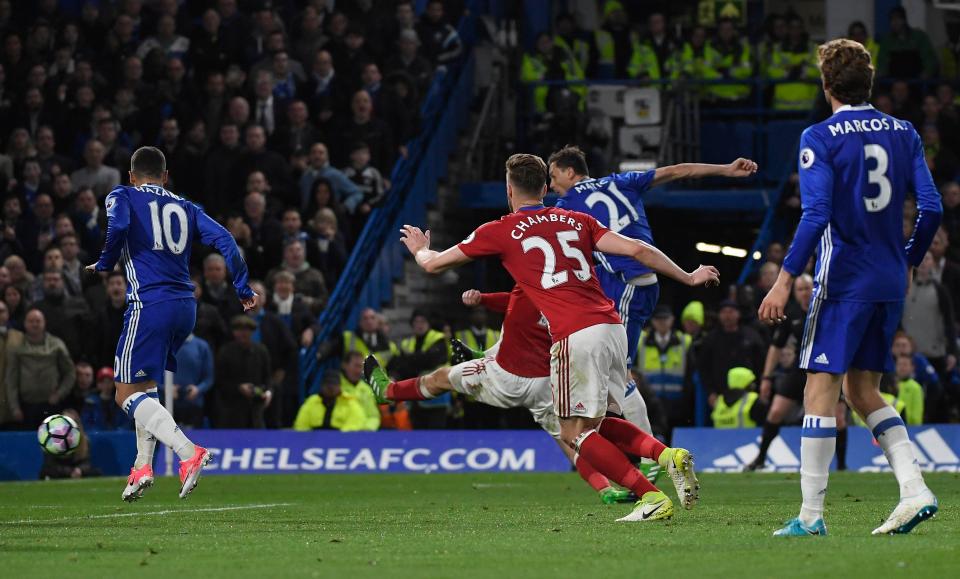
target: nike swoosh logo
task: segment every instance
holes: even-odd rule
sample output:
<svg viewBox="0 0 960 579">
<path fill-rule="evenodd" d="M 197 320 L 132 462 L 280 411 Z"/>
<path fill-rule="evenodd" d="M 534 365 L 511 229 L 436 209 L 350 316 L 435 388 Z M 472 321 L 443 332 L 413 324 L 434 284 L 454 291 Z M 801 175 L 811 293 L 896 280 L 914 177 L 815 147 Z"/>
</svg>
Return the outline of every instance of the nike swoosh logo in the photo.
<svg viewBox="0 0 960 579">
<path fill-rule="evenodd" d="M 648 519 L 653 513 L 663 505 L 664 505 L 666 501 L 661 501 L 653 505 L 650 505 L 650 510 L 644 509 L 641 514 L 641 519 L 644 520 Z"/>
</svg>

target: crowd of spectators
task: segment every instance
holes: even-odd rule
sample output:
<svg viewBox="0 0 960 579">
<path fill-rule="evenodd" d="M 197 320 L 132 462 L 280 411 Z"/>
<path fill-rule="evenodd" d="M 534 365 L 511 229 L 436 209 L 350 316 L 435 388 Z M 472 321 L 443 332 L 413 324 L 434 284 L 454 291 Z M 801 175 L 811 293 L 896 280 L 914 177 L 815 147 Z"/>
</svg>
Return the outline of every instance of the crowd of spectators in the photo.
<svg viewBox="0 0 960 579">
<path fill-rule="evenodd" d="M 104 198 L 115 186 L 127 183 L 130 156 L 139 146 L 154 145 L 165 153 L 169 171 L 168 189 L 199 203 L 237 239 L 263 304 L 244 316 L 221 255 L 194 247 L 193 262 L 198 310 L 196 329 L 179 354 L 175 383 L 176 413 L 186 427 L 290 427 L 299 409 L 297 349 L 313 340 L 315 318 L 324 305 L 370 212 L 389 194 L 391 169 L 418 130 L 420 105 L 435 70 L 460 57 L 463 48 L 454 26 L 464 9 L 455 2 L 429 1 L 420 16 L 411 0 L 303 1 L 220 0 L 0 1 L 0 313 L 0 429 L 35 428 L 46 414 L 74 408 L 88 429 L 130 428 L 128 418 L 111 403 L 114 354 L 123 321 L 127 283 L 122 273 L 86 274 L 83 267 L 98 257 L 105 232 Z"/>
<path fill-rule="evenodd" d="M 35 428 L 47 413 L 72 409 L 89 431 L 131 428 L 129 419 L 113 402 L 113 357 L 123 321 L 127 283 L 122 272 L 85 276 L 82 267 L 97 258 L 105 230 L 103 197 L 124 181 L 131 151 L 144 144 L 159 146 L 169 159 L 170 189 L 203 204 L 237 239 L 264 302 L 244 315 L 221 255 L 194 251 L 198 326 L 179 354 L 174 384 L 175 414 L 185 427 L 276 428 L 360 430 L 461 427 L 495 428 L 532 425 L 526 414 L 493 410 L 450 395 L 424 402 L 376 407 L 360 370 L 363 356 L 374 353 L 397 380 L 422 374 L 447 361 L 446 339 L 454 335 L 482 350 L 496 340 L 497 323 L 476 316 L 459 332 L 417 311 L 404 338 L 395 341 L 384 317 L 370 309 L 327 350 L 343 361 L 322 378 L 320 391 L 299 404 L 297 352 L 315 337 L 314 325 L 371 210 L 389 194 L 390 169 L 418 128 L 417 110 L 435 69 L 461 56 L 454 26 L 458 13 L 454 2 L 430 1 L 419 18 L 408 0 L 375 1 L 278 3 L 196 2 L 122 0 L 113 8 L 103 2 L 0 2 L 0 193 L 2 200 L 0 254 L 0 428 Z M 914 281 L 901 331 L 893 345 L 898 367 L 883 386 L 910 422 L 960 420 L 960 373 L 957 368 L 960 277 L 960 145 L 954 83 L 960 79 L 957 33 L 940 51 L 895 8 L 889 34 L 875 42 L 862 23 L 852 23 L 849 34 L 873 51 L 881 80 L 873 98 L 877 108 L 913 122 L 923 136 L 927 160 L 944 196 L 944 224 Z M 604 78 L 737 80 L 764 78 L 779 81 L 765 94 L 774 109 L 809 110 L 816 100 L 815 48 L 796 16 L 772 16 L 756 40 L 729 20 L 720 20 L 714 30 L 692 25 L 682 39 L 662 12 L 649 13 L 642 34 L 621 2 L 602 3 L 602 28 L 581 31 L 567 14 L 557 17 L 555 34 L 541 35 L 523 61 L 521 81 Z M 657 432 L 668 437 L 671 427 L 694 424 L 698 391 L 713 408 L 768 404 L 780 381 L 795 379 L 797 340 L 758 324 L 755 314 L 783 259 L 784 243 L 771 244 L 754 283 L 734 289 L 716 309 L 694 301 L 681 309 L 666 296 L 641 340 L 636 372 Z M 698 88 L 705 100 L 722 105 L 743 102 L 756 88 L 719 82 Z M 789 179 L 781 198 L 781 216 L 789 225 L 800 219 L 797 179 Z M 551 99 L 583 94 L 546 89 L 534 94 L 534 107 L 551 110 Z M 917 71 L 932 83 L 921 85 L 901 80 Z M 794 301 L 791 320 L 803 319 L 803 300 Z M 905 235 L 912 226 L 912 206 L 907 205 Z"/>
<path fill-rule="evenodd" d="M 531 49 L 522 55 L 518 80 L 534 85 L 524 93 L 526 110 L 532 112 L 532 129 L 546 141 L 605 141 L 609 130 L 589 124 L 583 113 L 587 92 L 584 84 L 535 84 L 544 81 L 624 80 L 641 86 L 646 82 L 664 89 L 685 89 L 698 95 L 704 110 L 723 108 L 728 119 L 737 109 L 745 115 L 761 101 L 778 115 L 805 114 L 812 109 L 824 109 L 817 64 L 817 42 L 806 29 L 805 20 L 795 13 L 771 13 L 761 22 L 742 25 L 739 19 L 719 17 L 712 27 L 695 23 L 694 8 L 680 7 L 665 11 L 653 3 L 642 5 L 610 0 L 598 3 L 599 28 L 592 30 L 579 29 L 573 16 L 564 12 L 556 16 L 552 30 L 539 33 Z M 946 24 L 947 42 L 936 48 L 925 31 L 911 25 L 902 6 L 889 11 L 889 32 L 875 39 L 864 22 L 850 22 L 846 36 L 864 44 L 872 54 L 877 76 L 873 104 L 882 111 L 912 122 L 921 134 L 930 166 L 938 182 L 955 179 L 960 171 L 960 147 L 956 89 L 960 80 L 960 25 Z"/>
</svg>

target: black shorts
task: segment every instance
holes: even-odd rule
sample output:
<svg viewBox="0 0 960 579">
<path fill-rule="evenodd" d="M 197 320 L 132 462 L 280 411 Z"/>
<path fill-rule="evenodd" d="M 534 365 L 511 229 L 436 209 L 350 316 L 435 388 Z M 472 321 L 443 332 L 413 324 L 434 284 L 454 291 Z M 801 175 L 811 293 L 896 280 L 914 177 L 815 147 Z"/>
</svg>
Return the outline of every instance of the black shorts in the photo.
<svg viewBox="0 0 960 579">
<path fill-rule="evenodd" d="M 799 404 L 803 404 L 804 389 L 806 378 L 806 373 L 798 368 L 796 368 L 779 376 L 774 380 L 773 389 L 775 394 L 791 399 Z"/>
</svg>

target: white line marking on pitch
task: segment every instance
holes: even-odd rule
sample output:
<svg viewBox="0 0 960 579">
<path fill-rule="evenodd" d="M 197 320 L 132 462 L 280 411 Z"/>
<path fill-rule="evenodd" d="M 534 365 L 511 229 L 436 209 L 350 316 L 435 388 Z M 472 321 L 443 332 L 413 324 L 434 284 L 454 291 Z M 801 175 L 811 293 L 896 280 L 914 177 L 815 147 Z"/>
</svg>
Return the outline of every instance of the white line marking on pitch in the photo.
<svg viewBox="0 0 960 579">
<path fill-rule="evenodd" d="M 0 522 L 3 524 L 20 524 L 83 520 L 117 518 L 140 516 L 149 516 L 182 513 L 217 512 L 271 508 L 285 506 L 291 506 L 295 503 L 271 503 L 269 504 L 241 505 L 236 506 L 203 508 L 191 509 L 174 509 L 158 511 L 135 512 L 106 514 L 100 515 L 91 515 L 84 517 L 73 517 L 46 519 L 33 519 L 25 520 Z"/>
</svg>

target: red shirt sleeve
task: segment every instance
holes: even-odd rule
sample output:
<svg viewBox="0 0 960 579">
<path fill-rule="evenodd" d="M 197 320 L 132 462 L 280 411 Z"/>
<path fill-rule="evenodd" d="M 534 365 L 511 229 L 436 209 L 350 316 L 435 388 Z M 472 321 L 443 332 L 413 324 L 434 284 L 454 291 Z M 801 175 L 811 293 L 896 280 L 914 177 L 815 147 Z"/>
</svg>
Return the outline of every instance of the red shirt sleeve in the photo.
<svg viewBox="0 0 960 579">
<path fill-rule="evenodd" d="M 496 293 L 485 293 L 481 294 L 481 305 L 482 305 L 489 310 L 500 313 L 506 312 L 509 302 L 511 293 L 505 292 L 498 292 Z"/>
<path fill-rule="evenodd" d="M 594 247 L 604 235 L 610 231 L 607 227 L 603 226 L 599 221 L 592 216 L 584 214 L 582 218 L 591 237 Z"/>
<path fill-rule="evenodd" d="M 503 252 L 501 244 L 503 238 L 500 232 L 501 229 L 499 221 L 493 221 L 485 224 L 479 227 L 459 244 L 458 247 L 467 257 L 474 259 L 479 257 L 499 255 Z"/>
</svg>

